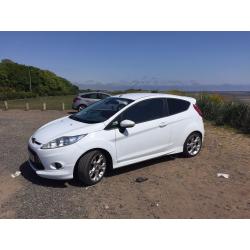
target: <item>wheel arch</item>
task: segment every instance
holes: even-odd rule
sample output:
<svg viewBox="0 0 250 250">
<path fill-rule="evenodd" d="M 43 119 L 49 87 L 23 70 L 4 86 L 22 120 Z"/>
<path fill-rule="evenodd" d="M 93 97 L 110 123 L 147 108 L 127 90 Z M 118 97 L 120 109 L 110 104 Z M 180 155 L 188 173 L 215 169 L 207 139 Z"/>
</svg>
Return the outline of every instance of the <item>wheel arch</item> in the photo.
<svg viewBox="0 0 250 250">
<path fill-rule="evenodd" d="M 203 122 L 202 122 L 198 120 L 196 120 L 189 122 L 185 127 L 183 135 L 184 135 L 184 143 L 185 141 L 188 137 L 191 134 L 195 132 L 199 133 L 201 136 L 203 142 L 204 136 L 204 127 Z"/>
<path fill-rule="evenodd" d="M 81 105 L 87 107 L 88 105 L 84 102 L 80 103 L 79 103 L 77 107 L 78 110 Z"/>
<path fill-rule="evenodd" d="M 203 142 L 203 134 L 200 132 L 202 131 L 196 130 L 192 131 L 187 137 L 187 138 L 193 133 L 198 133 L 201 137 L 201 138 Z"/>
<path fill-rule="evenodd" d="M 190 135 L 194 133 L 198 133 L 201 137 L 203 143 L 203 135 L 201 131 L 197 130 L 192 130 L 194 131 L 189 131 L 189 133 L 187 133 L 183 144 L 183 149 L 185 144 L 185 143 L 187 139 Z"/>
<path fill-rule="evenodd" d="M 73 176 L 74 178 L 77 177 L 77 172 L 78 164 L 81 158 L 86 154 L 90 152 L 95 150 L 99 150 L 103 152 L 107 158 L 108 164 L 108 169 L 113 169 L 113 159 L 110 152 L 107 150 L 103 148 L 100 148 L 96 147 L 98 148 L 93 148 L 83 153 L 78 159 L 75 164 L 73 172 Z"/>
</svg>

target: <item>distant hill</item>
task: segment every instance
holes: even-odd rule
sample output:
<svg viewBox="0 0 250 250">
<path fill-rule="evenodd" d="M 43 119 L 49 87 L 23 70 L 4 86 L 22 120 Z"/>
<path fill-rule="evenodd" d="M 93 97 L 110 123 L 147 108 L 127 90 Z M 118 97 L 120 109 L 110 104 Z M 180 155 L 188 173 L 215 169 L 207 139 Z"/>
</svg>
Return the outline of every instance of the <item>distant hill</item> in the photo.
<svg viewBox="0 0 250 250">
<path fill-rule="evenodd" d="M 12 61 L 8 59 L 3 59 L 0 64 L 0 99 L 6 99 L 23 98 L 28 97 L 50 95 L 50 96 L 57 95 L 63 95 L 74 94 L 78 91 L 78 87 L 74 85 L 69 81 L 63 78 L 58 76 L 52 72 L 47 70 L 43 70 L 36 67 L 19 64 Z M 30 81 L 31 83 L 31 92 L 30 89 Z"/>
<path fill-rule="evenodd" d="M 95 82 L 79 84 L 78 85 L 80 89 L 93 89 L 112 91 L 116 90 L 117 91 L 121 91 L 129 89 L 134 89 L 153 90 L 164 91 L 173 90 L 177 89 L 183 91 L 200 91 L 198 92 L 205 91 L 250 91 L 250 85 L 222 84 L 215 85 L 215 84 L 208 85 L 202 84 L 191 84 L 173 83 L 175 84 L 167 83 L 156 83 L 144 82 L 142 81 L 135 84 L 133 82 L 129 83 L 98 83 L 100 82 L 95 83 Z"/>
</svg>

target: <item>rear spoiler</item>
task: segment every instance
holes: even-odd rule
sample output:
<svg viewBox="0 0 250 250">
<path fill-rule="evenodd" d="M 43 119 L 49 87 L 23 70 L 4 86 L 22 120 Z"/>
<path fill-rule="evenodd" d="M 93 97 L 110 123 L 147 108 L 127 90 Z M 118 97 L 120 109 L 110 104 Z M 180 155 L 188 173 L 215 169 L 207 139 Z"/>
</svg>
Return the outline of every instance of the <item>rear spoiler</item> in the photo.
<svg viewBox="0 0 250 250">
<path fill-rule="evenodd" d="M 180 96 L 180 98 L 189 102 L 192 104 L 196 104 L 196 99 L 192 97 Z"/>
</svg>

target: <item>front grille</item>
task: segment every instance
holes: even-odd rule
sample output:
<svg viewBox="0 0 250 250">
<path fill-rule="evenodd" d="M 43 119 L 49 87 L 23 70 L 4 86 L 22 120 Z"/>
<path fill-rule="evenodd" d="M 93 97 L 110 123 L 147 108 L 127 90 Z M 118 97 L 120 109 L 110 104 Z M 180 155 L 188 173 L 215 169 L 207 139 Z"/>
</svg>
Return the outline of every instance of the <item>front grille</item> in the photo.
<svg viewBox="0 0 250 250">
<path fill-rule="evenodd" d="M 29 152 L 33 157 L 31 158 L 30 156 L 30 160 L 35 168 L 39 170 L 43 170 L 45 169 L 40 160 L 38 156 L 35 151 L 33 151 L 29 146 L 28 148 Z"/>
</svg>

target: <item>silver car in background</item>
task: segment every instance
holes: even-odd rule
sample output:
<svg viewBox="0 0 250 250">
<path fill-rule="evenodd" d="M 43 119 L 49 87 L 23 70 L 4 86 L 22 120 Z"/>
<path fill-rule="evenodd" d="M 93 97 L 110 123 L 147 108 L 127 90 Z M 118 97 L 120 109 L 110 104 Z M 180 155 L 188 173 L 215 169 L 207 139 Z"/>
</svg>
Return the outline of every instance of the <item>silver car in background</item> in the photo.
<svg viewBox="0 0 250 250">
<path fill-rule="evenodd" d="M 96 102 L 100 100 L 104 99 L 111 96 L 110 95 L 110 94 L 105 93 L 101 92 L 89 92 L 87 93 L 80 93 L 73 99 L 72 108 L 72 109 L 77 110 L 79 111 Z"/>
</svg>

